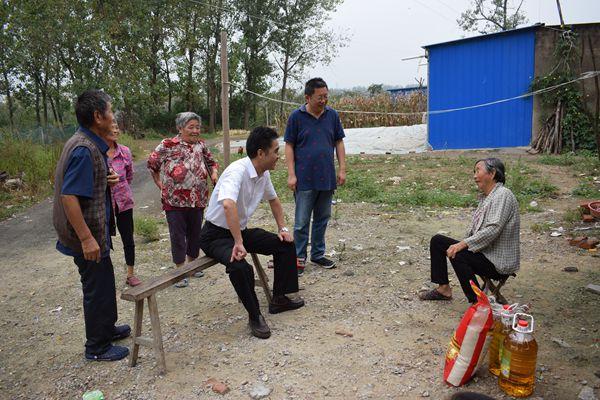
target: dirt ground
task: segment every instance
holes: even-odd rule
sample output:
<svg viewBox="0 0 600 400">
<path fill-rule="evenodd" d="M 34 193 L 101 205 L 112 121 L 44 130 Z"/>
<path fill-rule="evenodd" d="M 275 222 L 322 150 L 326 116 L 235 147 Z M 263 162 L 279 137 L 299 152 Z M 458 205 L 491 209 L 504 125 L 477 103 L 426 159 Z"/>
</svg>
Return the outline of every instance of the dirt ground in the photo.
<svg viewBox="0 0 600 400">
<path fill-rule="evenodd" d="M 420 302 L 414 294 L 429 282 L 428 240 L 435 232 L 461 238 L 469 223 L 472 209 L 420 208 L 391 211 L 378 205 L 337 203 L 327 236 L 328 248 L 340 265 L 332 271 L 309 267 L 299 283 L 307 305 L 300 310 L 269 316 L 263 293 L 257 292 L 273 335 L 266 341 L 250 336 L 245 312 L 239 303 L 222 266 L 211 267 L 203 278 L 192 279 L 189 288 L 163 290 L 158 297 L 168 372 L 164 377 L 157 374 L 155 355 L 142 346 L 137 367 L 129 368 L 127 360 L 111 363 L 86 362 L 83 356 L 84 335 L 80 281 L 72 260 L 57 253 L 50 219 L 51 203 L 45 202 L 0 225 L 0 399 L 78 399 L 88 390 L 102 389 L 107 399 L 248 399 L 250 392 L 260 386 L 270 390 L 270 399 L 372 399 L 423 398 L 443 399 L 462 389 L 485 393 L 497 399 L 508 399 L 499 389 L 495 378 L 484 369 L 463 389 L 449 388 L 442 380 L 444 356 L 450 336 L 468 305 L 455 281 L 453 302 Z M 537 326 L 535 336 L 539 345 L 535 399 L 576 399 L 585 385 L 600 395 L 600 296 L 583 290 L 588 283 L 600 284 L 600 260 L 589 252 L 568 246 L 564 238 L 532 231 L 532 225 L 554 220 L 559 227 L 562 213 L 579 202 L 568 194 L 576 182 L 566 167 L 537 165 L 562 192 L 558 198 L 540 202 L 543 212 L 522 214 L 521 234 L 522 267 L 516 279 L 510 279 L 502 293 L 512 302 L 530 303 Z M 136 272 L 143 279 L 160 274 L 171 265 L 167 228 L 162 225 L 160 241 L 137 244 Z M 147 180 L 137 180 L 134 187 L 137 199 L 136 213 L 160 216 L 158 193 Z M 118 239 L 113 255 L 118 295 L 125 287 L 122 249 Z M 119 322 L 133 324 L 133 304 L 118 299 Z M 213 393 L 204 383 L 211 377 L 228 384 L 230 392 L 223 396 Z M 253 219 L 254 225 L 273 229 L 272 219 L 264 206 Z M 563 272 L 565 266 L 576 266 L 578 273 Z M 286 215 L 293 217 L 292 204 L 285 204 Z M 352 333 L 352 338 L 335 334 L 339 329 Z M 146 311 L 143 331 L 151 330 Z M 452 152 L 439 157 L 453 157 Z"/>
</svg>

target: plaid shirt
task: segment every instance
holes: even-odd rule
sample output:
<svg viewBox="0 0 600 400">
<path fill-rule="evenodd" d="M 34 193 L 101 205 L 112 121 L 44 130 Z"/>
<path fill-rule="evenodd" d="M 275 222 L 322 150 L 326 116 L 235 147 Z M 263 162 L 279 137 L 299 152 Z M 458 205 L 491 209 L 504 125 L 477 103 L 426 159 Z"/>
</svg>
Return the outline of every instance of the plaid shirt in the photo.
<svg viewBox="0 0 600 400">
<path fill-rule="evenodd" d="M 501 183 L 497 183 L 489 195 L 481 197 L 479 204 L 473 215 L 473 221 L 467 236 L 464 240 L 468 245 L 468 249 L 473 252 L 481 252 L 492 262 L 500 274 L 510 274 L 516 272 L 520 266 L 520 246 L 519 237 L 520 227 L 519 206 L 514 194 Z"/>
</svg>

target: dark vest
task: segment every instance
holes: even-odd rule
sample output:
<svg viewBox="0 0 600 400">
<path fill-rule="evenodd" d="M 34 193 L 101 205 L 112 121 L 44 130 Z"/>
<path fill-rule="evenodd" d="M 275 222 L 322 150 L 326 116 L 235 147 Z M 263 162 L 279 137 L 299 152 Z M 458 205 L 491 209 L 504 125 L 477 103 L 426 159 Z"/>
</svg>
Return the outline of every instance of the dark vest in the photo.
<svg viewBox="0 0 600 400">
<path fill-rule="evenodd" d="M 83 146 L 89 149 L 92 156 L 94 172 L 93 198 L 78 197 L 84 219 L 93 236 L 99 245 L 102 254 L 109 250 L 107 242 L 106 200 L 107 192 L 107 168 L 103 155 L 95 143 L 79 130 L 66 142 L 56 168 L 55 179 L 55 186 L 53 210 L 53 223 L 61 243 L 77 253 L 83 253 L 80 241 L 75 231 L 67 219 L 61 200 L 61 190 L 68 161 L 73 150 L 77 147 Z"/>
</svg>

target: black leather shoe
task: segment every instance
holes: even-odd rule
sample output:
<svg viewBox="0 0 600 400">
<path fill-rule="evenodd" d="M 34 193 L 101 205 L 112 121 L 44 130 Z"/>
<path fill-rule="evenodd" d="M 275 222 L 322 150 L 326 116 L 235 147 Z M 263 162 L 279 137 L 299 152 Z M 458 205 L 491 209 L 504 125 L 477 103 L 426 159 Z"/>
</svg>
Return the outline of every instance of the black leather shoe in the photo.
<svg viewBox="0 0 600 400">
<path fill-rule="evenodd" d="M 258 338 L 265 339 L 269 338 L 271 335 L 270 329 L 262 315 L 260 315 L 255 319 L 249 318 L 249 326 L 251 330 L 252 335 Z"/>
<path fill-rule="evenodd" d="M 130 326 L 126 324 L 123 325 L 115 326 L 113 335 L 112 340 L 113 341 L 121 340 L 130 336 L 131 330 Z"/>
<path fill-rule="evenodd" d="M 304 300 L 300 298 L 296 299 L 291 299 L 285 295 L 278 297 L 274 298 L 269 306 L 269 313 L 274 314 L 296 309 L 303 307 L 305 305 Z"/>
</svg>

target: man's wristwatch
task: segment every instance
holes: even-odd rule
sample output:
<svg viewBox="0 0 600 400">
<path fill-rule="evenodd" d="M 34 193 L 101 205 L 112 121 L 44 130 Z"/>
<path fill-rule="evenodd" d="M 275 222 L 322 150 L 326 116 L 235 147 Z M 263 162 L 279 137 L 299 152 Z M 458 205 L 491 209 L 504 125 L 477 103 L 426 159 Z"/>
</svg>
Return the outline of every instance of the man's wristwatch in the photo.
<svg viewBox="0 0 600 400">
<path fill-rule="evenodd" d="M 285 227 L 280 228 L 279 231 L 280 233 L 285 232 L 289 233 L 289 229 L 288 228 L 284 226 Z"/>
</svg>

